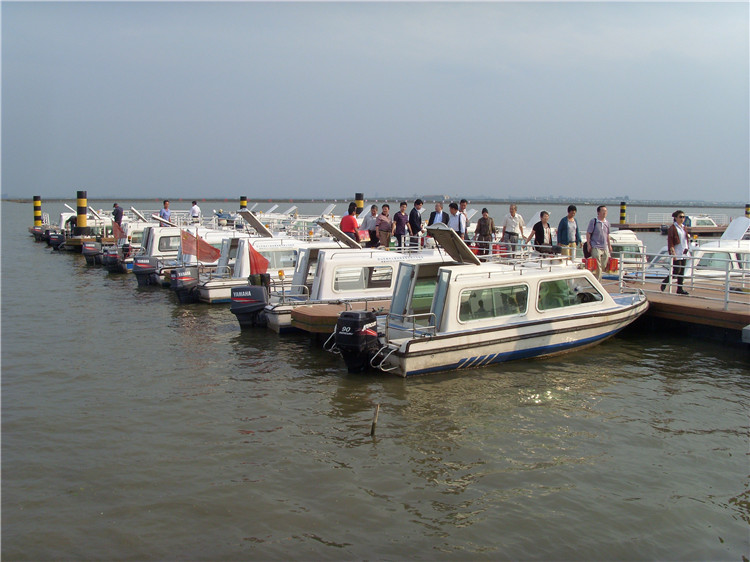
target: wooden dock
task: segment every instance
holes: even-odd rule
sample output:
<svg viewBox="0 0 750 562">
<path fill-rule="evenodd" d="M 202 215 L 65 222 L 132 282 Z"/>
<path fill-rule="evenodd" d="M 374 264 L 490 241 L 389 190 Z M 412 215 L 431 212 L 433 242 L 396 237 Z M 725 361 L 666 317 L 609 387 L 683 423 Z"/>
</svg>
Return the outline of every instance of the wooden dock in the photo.
<svg viewBox="0 0 750 562">
<path fill-rule="evenodd" d="M 731 302 L 725 303 L 719 296 L 721 292 L 689 287 L 690 295 L 681 295 L 674 293 L 659 291 L 660 283 L 651 283 L 628 283 L 628 287 L 639 288 L 645 290 L 649 303 L 649 309 L 641 319 L 632 325 L 631 329 L 650 329 L 654 331 L 662 331 L 666 329 L 683 334 L 711 339 L 728 343 L 743 343 L 743 330 L 750 326 L 750 292 L 730 292 Z M 619 292 L 618 282 L 605 282 L 604 285 L 611 294 Z"/>
<path fill-rule="evenodd" d="M 659 283 L 628 283 L 630 287 L 643 289 L 646 293 L 649 303 L 649 308 L 645 315 L 627 329 L 643 329 L 655 331 L 669 330 L 673 332 L 730 343 L 743 343 L 743 329 L 747 338 L 750 331 L 750 293 L 730 293 L 732 302 L 726 304 L 716 297 L 717 293 L 702 289 L 693 289 L 688 296 L 659 291 Z M 292 311 L 292 326 L 313 335 L 330 335 L 334 331 L 339 314 L 345 310 L 374 310 L 379 313 L 387 312 L 391 299 L 378 300 L 355 302 L 347 305 L 343 303 L 320 305 L 308 305 L 297 307 Z M 603 285 L 612 294 L 620 293 L 618 282 L 604 280 Z"/>
</svg>

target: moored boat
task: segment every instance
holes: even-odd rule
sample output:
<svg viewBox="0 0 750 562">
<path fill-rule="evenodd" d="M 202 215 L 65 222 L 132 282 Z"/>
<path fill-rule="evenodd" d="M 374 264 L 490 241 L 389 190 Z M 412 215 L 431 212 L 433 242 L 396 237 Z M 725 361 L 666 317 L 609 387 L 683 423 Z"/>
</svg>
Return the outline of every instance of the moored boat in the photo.
<svg viewBox="0 0 750 562">
<path fill-rule="evenodd" d="M 645 312 L 649 306 L 642 291 L 611 296 L 590 272 L 561 257 L 543 257 L 494 263 L 480 262 L 453 231 L 441 224 L 428 228 L 437 241 L 459 264 L 440 266 L 435 273 L 427 271 L 420 272 L 417 264 L 401 263 L 389 313 L 378 317 L 367 311 L 352 311 L 340 317 L 336 333 L 336 349 L 341 352 L 350 371 L 357 371 L 369 366 L 405 377 L 441 371 L 472 368 L 515 359 L 537 357 L 578 350 L 598 343 L 614 335 Z"/>
</svg>

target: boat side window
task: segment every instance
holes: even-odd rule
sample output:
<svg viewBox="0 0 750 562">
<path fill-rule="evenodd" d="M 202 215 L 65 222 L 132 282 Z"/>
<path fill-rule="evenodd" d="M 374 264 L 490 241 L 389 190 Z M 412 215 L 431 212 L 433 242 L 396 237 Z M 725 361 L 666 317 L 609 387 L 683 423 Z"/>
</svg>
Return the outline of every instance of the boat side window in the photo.
<svg viewBox="0 0 750 562">
<path fill-rule="evenodd" d="M 459 320 L 463 322 L 474 320 L 507 316 L 525 314 L 527 309 L 528 295 L 528 287 L 524 285 L 507 286 L 463 290 L 460 297 Z"/>
<path fill-rule="evenodd" d="M 160 238 L 158 244 L 158 248 L 160 252 L 177 250 L 180 248 L 181 238 L 178 234 L 178 236 L 165 236 Z"/>
<path fill-rule="evenodd" d="M 131 236 L 131 244 L 139 244 L 142 242 L 143 232 L 144 231 L 135 231 Z"/>
<path fill-rule="evenodd" d="M 335 270 L 333 287 L 335 291 L 351 291 L 390 287 L 393 274 L 393 266 L 375 266 L 373 267 L 340 267 Z"/>
<path fill-rule="evenodd" d="M 571 278 L 545 281 L 540 282 L 538 298 L 538 307 L 539 311 L 572 306 L 592 302 L 600 301 L 604 298 L 599 291 L 584 277 Z"/>
<path fill-rule="evenodd" d="M 281 251 L 260 251 L 261 255 L 269 260 L 269 268 L 276 269 L 283 269 L 295 267 L 297 254 L 296 250 L 285 250 Z"/>
</svg>

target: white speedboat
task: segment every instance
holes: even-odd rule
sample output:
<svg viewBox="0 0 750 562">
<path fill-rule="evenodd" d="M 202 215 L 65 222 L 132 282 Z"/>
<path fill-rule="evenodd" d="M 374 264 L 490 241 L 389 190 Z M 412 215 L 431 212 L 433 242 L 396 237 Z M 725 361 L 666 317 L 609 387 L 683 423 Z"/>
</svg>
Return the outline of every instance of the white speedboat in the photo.
<svg viewBox="0 0 750 562">
<path fill-rule="evenodd" d="M 427 229 L 459 264 L 440 266 L 435 274 L 415 264 L 404 263 L 400 265 L 389 314 L 377 317 L 370 311 L 353 311 L 341 313 L 336 332 L 336 347 L 344 358 L 350 371 L 358 371 L 369 366 L 405 377 L 441 371 L 472 368 L 510 360 L 543 356 L 578 350 L 598 343 L 614 335 L 646 311 L 649 303 L 642 291 L 611 296 L 590 272 L 561 257 L 547 257 L 504 263 L 480 262 L 463 241 L 444 225 L 438 224 Z"/>
<path fill-rule="evenodd" d="M 738 282 L 738 286 L 750 286 L 750 218 L 738 217 L 731 222 L 720 239 L 692 246 L 685 257 L 686 265 L 683 275 L 690 283 L 709 281 L 718 282 Z M 648 263 L 644 271 L 625 274 L 625 279 L 639 281 L 660 281 L 667 278 L 672 269 L 672 259 L 665 245 Z M 670 277 L 671 282 L 676 280 Z"/>
<path fill-rule="evenodd" d="M 197 278 L 188 298 L 180 298 L 181 302 L 190 302 L 201 301 L 209 304 L 230 303 L 232 288 L 246 286 L 251 273 L 250 246 L 268 260 L 269 280 L 275 284 L 283 283 L 285 279 L 291 279 L 300 251 L 311 243 L 288 237 L 274 237 L 272 238 L 257 238 L 225 239 L 222 244 L 221 256 L 215 269 L 197 273 Z"/>
<path fill-rule="evenodd" d="M 320 218 L 317 224 L 339 242 L 302 248 L 290 285 L 268 292 L 262 287 L 241 287 L 233 290 L 231 311 L 236 315 L 241 327 L 247 327 L 265 324 L 279 334 L 293 330 L 292 311 L 299 307 L 319 307 L 325 305 L 339 305 L 342 309 L 355 303 L 372 306 L 387 306 L 393 291 L 398 264 L 404 262 L 445 262 L 448 258 L 436 251 L 398 252 L 381 249 L 365 249 L 326 220 Z"/>
</svg>

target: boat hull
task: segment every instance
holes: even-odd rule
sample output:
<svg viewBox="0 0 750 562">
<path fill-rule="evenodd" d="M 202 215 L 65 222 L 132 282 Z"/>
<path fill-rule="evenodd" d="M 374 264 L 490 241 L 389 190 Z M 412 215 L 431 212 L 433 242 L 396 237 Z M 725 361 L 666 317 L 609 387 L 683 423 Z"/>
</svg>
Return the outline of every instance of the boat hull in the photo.
<svg viewBox="0 0 750 562">
<path fill-rule="evenodd" d="M 382 348 L 372 362 L 377 364 L 379 357 L 387 356 L 380 365 L 381 369 L 405 377 L 442 371 L 461 370 L 481 367 L 511 360 L 541 357 L 576 351 L 597 344 L 614 335 L 643 314 L 649 306 L 644 296 L 631 305 L 590 314 L 562 317 L 525 323 L 512 324 L 502 327 L 418 338 L 407 338 L 392 340 L 387 347 Z"/>
</svg>

